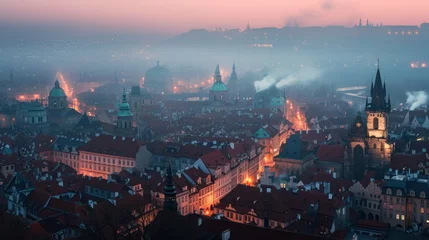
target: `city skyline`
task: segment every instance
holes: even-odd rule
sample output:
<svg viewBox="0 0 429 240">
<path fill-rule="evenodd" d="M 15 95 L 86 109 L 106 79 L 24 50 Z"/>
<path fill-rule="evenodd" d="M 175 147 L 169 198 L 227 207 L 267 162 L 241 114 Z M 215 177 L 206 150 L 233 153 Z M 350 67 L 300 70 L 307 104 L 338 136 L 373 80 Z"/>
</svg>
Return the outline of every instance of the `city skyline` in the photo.
<svg viewBox="0 0 429 240">
<path fill-rule="evenodd" d="M 341 1 L 337 0 L 310 0 L 303 2 L 271 1 L 267 2 L 253 1 L 236 1 L 232 2 L 224 0 L 214 1 L 200 1 L 192 0 L 174 1 L 170 0 L 150 1 L 129 0 L 125 2 L 96 0 L 90 1 L 79 0 L 73 1 L 30 0 L 16 1 L 2 0 L 0 11 L 0 26 L 6 27 L 41 28 L 49 30 L 68 30 L 129 33 L 148 33 L 166 35 L 173 35 L 193 29 L 203 28 L 210 29 L 218 27 L 225 28 L 244 28 L 248 22 L 253 27 L 311 26 L 320 26 L 337 25 L 352 26 L 358 23 L 360 17 L 365 24 L 368 18 L 373 24 L 396 25 L 419 25 L 427 20 L 424 9 L 429 9 L 429 2 L 424 0 L 415 0 L 411 5 L 404 1 L 396 1 L 382 0 L 376 1 L 364 0 L 360 1 L 354 0 Z"/>
</svg>

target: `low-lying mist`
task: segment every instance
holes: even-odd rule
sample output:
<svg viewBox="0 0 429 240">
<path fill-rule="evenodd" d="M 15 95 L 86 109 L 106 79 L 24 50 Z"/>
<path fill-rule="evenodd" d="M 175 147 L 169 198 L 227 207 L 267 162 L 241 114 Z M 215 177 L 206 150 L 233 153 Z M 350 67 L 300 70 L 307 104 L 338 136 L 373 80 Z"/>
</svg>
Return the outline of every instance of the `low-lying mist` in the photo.
<svg viewBox="0 0 429 240">
<path fill-rule="evenodd" d="M 253 82 L 257 92 L 262 91 L 270 87 L 275 84 L 276 88 L 282 88 L 296 84 L 304 85 L 304 86 L 309 84 L 318 79 L 323 75 L 323 71 L 318 68 L 312 67 L 302 67 L 297 71 L 292 71 L 288 69 L 277 69 L 270 72 L 262 80 Z"/>
</svg>

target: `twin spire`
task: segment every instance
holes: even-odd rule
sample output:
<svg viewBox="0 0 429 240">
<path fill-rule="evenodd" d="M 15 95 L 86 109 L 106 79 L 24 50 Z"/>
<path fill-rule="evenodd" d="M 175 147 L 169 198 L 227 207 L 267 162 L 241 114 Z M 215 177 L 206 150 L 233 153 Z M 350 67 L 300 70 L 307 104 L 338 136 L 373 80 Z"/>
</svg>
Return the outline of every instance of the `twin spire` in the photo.
<svg viewBox="0 0 429 240">
<path fill-rule="evenodd" d="M 222 82 L 222 77 L 220 73 L 220 68 L 218 63 L 216 66 L 214 77 L 215 82 Z M 230 81 L 234 82 L 238 80 L 237 74 L 236 71 L 235 63 L 233 63 L 231 76 L 230 77 L 229 81 L 232 82 Z"/>
</svg>

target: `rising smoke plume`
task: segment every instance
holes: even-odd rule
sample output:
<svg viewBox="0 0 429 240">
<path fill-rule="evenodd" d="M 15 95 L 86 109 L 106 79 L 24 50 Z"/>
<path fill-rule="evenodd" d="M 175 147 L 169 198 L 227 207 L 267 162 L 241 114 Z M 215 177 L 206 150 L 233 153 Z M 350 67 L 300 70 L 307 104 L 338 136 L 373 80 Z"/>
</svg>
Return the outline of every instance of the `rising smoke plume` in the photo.
<svg viewBox="0 0 429 240">
<path fill-rule="evenodd" d="M 410 110 L 414 110 L 419 107 L 427 103 L 428 99 L 428 96 L 426 92 L 422 91 L 416 91 L 412 92 L 406 92 L 407 98 L 407 99 L 406 103 L 410 105 Z"/>
<path fill-rule="evenodd" d="M 322 71 L 318 68 L 306 67 L 302 67 L 299 71 L 293 72 L 285 69 L 277 70 L 271 72 L 265 77 L 259 81 L 255 81 L 254 84 L 257 93 L 258 92 L 262 91 L 274 85 L 278 88 L 282 88 L 299 83 L 305 85 L 317 79 L 322 75 Z"/>
</svg>

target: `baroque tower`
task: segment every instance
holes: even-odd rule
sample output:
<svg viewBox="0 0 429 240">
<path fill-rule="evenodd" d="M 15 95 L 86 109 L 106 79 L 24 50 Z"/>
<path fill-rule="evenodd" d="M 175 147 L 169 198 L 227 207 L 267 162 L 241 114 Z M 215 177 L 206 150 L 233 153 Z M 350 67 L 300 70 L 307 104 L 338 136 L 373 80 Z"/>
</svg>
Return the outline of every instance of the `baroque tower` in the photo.
<svg viewBox="0 0 429 240">
<path fill-rule="evenodd" d="M 117 130 L 125 134 L 130 134 L 133 132 L 133 128 L 132 124 L 133 120 L 133 115 L 130 110 L 130 106 L 127 102 L 125 88 L 123 91 L 122 100 L 121 104 L 119 105 L 119 109 L 117 117 Z"/>
<path fill-rule="evenodd" d="M 173 180 L 172 172 L 171 167 L 171 163 L 169 163 L 169 165 L 167 169 L 166 183 L 164 186 L 164 210 L 172 211 L 173 212 L 177 212 L 177 204 L 178 206 L 176 199 L 176 189 Z"/>
<path fill-rule="evenodd" d="M 209 96 L 211 101 L 214 102 L 218 101 L 222 102 L 226 100 L 227 98 L 228 91 L 228 87 L 223 83 L 221 73 L 220 75 L 220 71 L 219 64 L 217 64 L 215 71 L 214 78 L 213 76 L 214 82 L 212 86 L 209 91 Z"/>
</svg>

